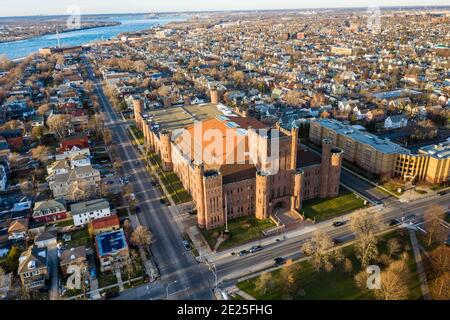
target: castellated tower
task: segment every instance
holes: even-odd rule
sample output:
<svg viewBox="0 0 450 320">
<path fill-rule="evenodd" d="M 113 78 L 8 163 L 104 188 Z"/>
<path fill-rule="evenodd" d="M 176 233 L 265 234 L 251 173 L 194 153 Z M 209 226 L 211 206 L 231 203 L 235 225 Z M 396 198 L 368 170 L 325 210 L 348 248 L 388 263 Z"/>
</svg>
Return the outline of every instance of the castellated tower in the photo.
<svg viewBox="0 0 450 320">
<path fill-rule="evenodd" d="M 258 171 L 256 175 L 256 208 L 255 212 L 256 218 L 262 220 L 268 218 L 269 214 L 270 206 L 269 192 L 270 188 L 270 177 L 268 174 Z"/>
<path fill-rule="evenodd" d="M 293 188 L 293 194 L 291 198 L 291 210 L 294 211 L 300 212 L 302 205 L 302 196 L 304 180 L 304 170 L 302 169 L 297 169 L 293 174 L 293 179 L 294 183 Z"/>
<path fill-rule="evenodd" d="M 140 129 L 142 130 L 143 128 L 143 123 L 142 114 L 144 111 L 144 105 L 143 100 L 138 98 L 139 99 L 134 98 L 136 99 L 133 99 L 133 107 L 135 119 L 136 126 Z"/>
<path fill-rule="evenodd" d="M 214 170 L 204 171 L 203 182 L 204 199 L 205 221 L 205 226 L 207 230 L 222 226 L 225 223 L 224 218 L 223 197 L 222 190 L 222 176 L 219 171 Z"/>
<path fill-rule="evenodd" d="M 211 103 L 214 104 L 218 104 L 219 102 L 219 93 L 215 87 L 212 87 L 210 90 L 210 95 Z"/>
<path fill-rule="evenodd" d="M 296 170 L 297 168 L 297 161 L 298 141 L 298 128 L 294 127 L 293 127 L 291 131 L 291 149 L 290 154 L 291 158 L 290 163 L 290 169 L 292 170 Z"/>
<path fill-rule="evenodd" d="M 163 170 L 168 171 L 172 170 L 173 165 L 172 161 L 171 144 L 171 133 L 170 131 L 162 130 L 159 135 L 161 144 L 160 148 L 161 156 Z"/>
<path fill-rule="evenodd" d="M 201 229 L 206 227 L 205 209 L 204 190 L 203 180 L 204 174 L 204 169 L 203 164 L 194 164 L 194 181 L 195 191 L 193 196 L 197 206 L 197 214 L 198 224 Z"/>
<path fill-rule="evenodd" d="M 324 198 L 337 196 L 339 193 L 340 177 L 343 152 L 340 148 L 332 147 L 332 141 L 327 138 L 323 140 L 322 149 L 321 176 L 321 183 L 320 198 Z"/>
</svg>

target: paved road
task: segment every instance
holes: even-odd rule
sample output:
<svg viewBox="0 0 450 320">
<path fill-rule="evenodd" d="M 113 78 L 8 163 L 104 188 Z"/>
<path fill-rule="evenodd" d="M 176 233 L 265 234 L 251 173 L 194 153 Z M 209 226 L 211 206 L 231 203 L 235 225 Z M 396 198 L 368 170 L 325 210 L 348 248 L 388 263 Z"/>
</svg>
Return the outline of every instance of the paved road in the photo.
<svg viewBox="0 0 450 320">
<path fill-rule="evenodd" d="M 174 221 L 170 212 L 166 206 L 161 205 L 159 201 L 160 197 L 159 191 L 151 185 L 151 178 L 144 165 L 139 159 L 139 155 L 130 140 L 125 125 L 113 125 L 122 122 L 114 111 L 105 95 L 101 86 L 95 79 L 91 70 L 89 70 L 91 79 L 96 83 L 95 89 L 102 107 L 107 116 L 107 122 L 112 123 L 110 127 L 113 132 L 113 139 L 116 143 L 118 152 L 123 162 L 124 173 L 131 175 L 130 182 L 133 186 L 135 194 L 141 209 L 139 216 L 140 223 L 149 227 L 156 239 L 152 247 L 152 252 L 161 274 L 160 280 L 149 285 L 148 295 L 142 295 L 140 290 L 127 290 L 122 297 L 132 299 L 164 298 L 167 285 L 173 283 L 170 287 L 170 291 L 174 293 L 170 298 L 183 299 L 213 299 L 213 286 L 212 275 L 203 264 L 199 265 L 191 254 L 186 254 L 182 244 L 181 232 Z"/>
<path fill-rule="evenodd" d="M 233 284 L 235 279 L 258 271 L 273 266 L 273 259 L 277 257 L 291 258 L 295 259 L 301 257 L 300 248 L 303 242 L 310 238 L 313 232 L 318 229 L 325 231 L 333 238 L 338 238 L 347 241 L 354 238 L 348 224 L 337 228 L 333 227 L 331 221 L 325 221 L 315 225 L 299 236 L 289 237 L 285 240 L 278 242 L 274 240 L 271 244 L 265 245 L 263 250 L 257 253 L 247 255 L 242 257 L 234 256 L 230 254 L 213 256 L 218 270 L 219 282 L 228 285 Z M 387 207 L 382 211 L 383 220 L 386 222 L 396 218 L 400 218 L 410 214 L 415 214 L 416 218 L 412 221 L 415 223 L 421 221 L 426 210 L 431 204 L 446 205 L 450 204 L 450 195 L 442 196 L 437 195 L 429 198 L 420 200 L 407 204 L 402 204 L 398 201 L 394 204 Z M 248 249 L 257 242 L 235 250 Z M 350 215 L 348 215 L 344 218 L 344 222 L 349 219 Z"/>
</svg>

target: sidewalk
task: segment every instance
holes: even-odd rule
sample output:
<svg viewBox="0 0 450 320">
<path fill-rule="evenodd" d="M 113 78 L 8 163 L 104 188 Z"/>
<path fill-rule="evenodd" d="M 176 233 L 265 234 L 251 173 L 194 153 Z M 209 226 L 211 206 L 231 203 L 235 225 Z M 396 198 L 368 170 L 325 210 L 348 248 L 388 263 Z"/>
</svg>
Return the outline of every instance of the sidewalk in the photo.
<svg viewBox="0 0 450 320">
<path fill-rule="evenodd" d="M 425 272 L 418 242 L 415 232 L 416 231 L 409 229 L 409 233 L 414 254 L 417 267 L 417 271 L 419 278 L 421 284 L 420 284 L 424 300 L 430 300 L 430 296 L 428 284 Z"/>
</svg>

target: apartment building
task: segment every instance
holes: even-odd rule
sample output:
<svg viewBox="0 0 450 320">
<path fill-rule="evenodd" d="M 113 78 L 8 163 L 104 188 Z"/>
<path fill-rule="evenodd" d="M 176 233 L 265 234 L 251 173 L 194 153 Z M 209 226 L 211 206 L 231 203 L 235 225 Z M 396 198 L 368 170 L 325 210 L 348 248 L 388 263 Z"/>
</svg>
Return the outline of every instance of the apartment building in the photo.
<svg viewBox="0 0 450 320">
<path fill-rule="evenodd" d="M 346 125 L 334 119 L 321 119 L 311 123 L 310 130 L 310 140 L 316 144 L 320 145 L 324 139 L 330 139 L 333 145 L 343 149 L 344 159 L 355 164 L 371 173 L 388 176 L 398 176 L 405 179 L 413 179 L 416 181 L 425 181 L 434 184 L 445 182 L 450 179 L 450 141 L 445 143 L 423 147 L 419 150 L 417 154 L 412 154 L 411 151 L 386 139 L 381 139 L 365 131 L 364 127 Z"/>
</svg>

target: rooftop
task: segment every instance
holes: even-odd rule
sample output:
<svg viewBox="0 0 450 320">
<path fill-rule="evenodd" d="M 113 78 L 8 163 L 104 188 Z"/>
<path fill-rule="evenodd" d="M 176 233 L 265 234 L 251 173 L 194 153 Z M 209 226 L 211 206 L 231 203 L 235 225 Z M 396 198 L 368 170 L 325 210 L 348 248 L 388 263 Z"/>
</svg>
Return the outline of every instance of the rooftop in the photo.
<svg viewBox="0 0 450 320">
<path fill-rule="evenodd" d="M 212 104 L 198 104 L 196 105 L 189 105 L 177 106 L 155 110 L 147 112 L 144 116 L 148 123 L 152 126 L 152 130 L 157 131 L 167 130 L 171 131 L 192 126 L 196 122 L 208 120 L 225 114 L 219 109 L 220 105 Z"/>
<path fill-rule="evenodd" d="M 109 204 L 107 200 L 103 199 L 95 199 L 97 200 L 93 200 L 84 202 L 76 203 L 71 205 L 71 214 L 74 215 L 84 213 L 90 211 L 100 210 L 102 209 L 109 208 Z"/>
<path fill-rule="evenodd" d="M 435 145 L 431 145 L 423 147 L 419 149 L 419 153 L 427 154 L 435 158 L 440 159 L 445 159 L 450 158 L 450 141 L 445 142 Z"/>
<path fill-rule="evenodd" d="M 315 121 L 322 126 L 329 128 L 336 132 L 337 134 L 348 137 L 355 141 L 365 144 L 369 145 L 375 149 L 383 153 L 389 154 L 400 153 L 406 154 L 410 154 L 409 150 L 400 146 L 399 144 L 394 143 L 387 139 L 381 139 L 376 136 L 361 129 L 361 128 L 349 125 L 346 125 L 336 120 L 332 119 L 323 119 Z"/>
<path fill-rule="evenodd" d="M 96 241 L 97 245 L 98 253 L 100 257 L 106 255 L 115 253 L 127 247 L 127 245 L 124 233 L 122 229 L 113 231 L 100 234 L 96 236 Z"/>
</svg>

